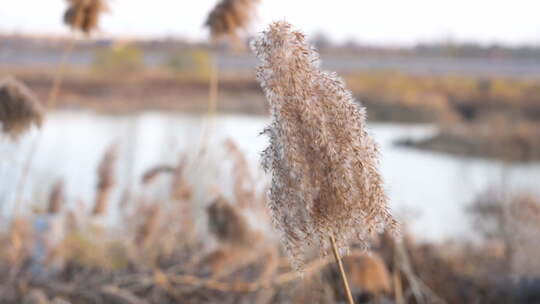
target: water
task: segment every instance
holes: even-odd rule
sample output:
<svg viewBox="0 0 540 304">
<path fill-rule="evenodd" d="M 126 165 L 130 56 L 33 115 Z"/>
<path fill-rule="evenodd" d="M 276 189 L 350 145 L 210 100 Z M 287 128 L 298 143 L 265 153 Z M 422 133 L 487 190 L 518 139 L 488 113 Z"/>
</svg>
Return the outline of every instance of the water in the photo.
<svg viewBox="0 0 540 304">
<path fill-rule="evenodd" d="M 119 184 L 120 189 L 128 184 L 135 184 L 144 171 L 158 164 L 177 162 L 179 151 L 190 153 L 198 150 L 207 121 L 202 117 L 153 112 L 126 116 L 108 116 L 85 112 L 58 112 L 50 115 L 43 131 L 30 173 L 25 195 L 26 201 L 45 202 L 51 187 L 58 179 L 65 178 L 67 198 L 73 204 L 82 201 L 91 201 L 97 181 L 96 169 L 105 151 L 111 143 L 117 142 L 122 146 L 118 174 L 125 184 Z M 428 125 L 375 124 L 370 124 L 370 130 L 380 145 L 382 154 L 381 165 L 392 207 L 395 213 L 408 222 L 413 233 L 421 239 L 434 240 L 470 237 L 472 229 L 464 209 L 475 194 L 489 186 L 503 187 L 507 190 L 526 190 L 539 193 L 540 163 L 530 164 L 505 164 L 501 162 L 476 158 L 465 158 L 395 146 L 392 142 L 403 137 L 420 138 L 431 134 L 436 130 Z M 210 141 L 212 149 L 222 149 L 221 142 L 231 137 L 243 151 L 253 168 L 257 168 L 259 153 L 266 144 L 266 138 L 258 135 L 269 119 L 265 117 L 224 115 L 218 117 L 211 123 L 213 132 Z M 0 141 L 0 194 L 3 212 L 8 214 L 22 168 L 33 140 L 38 135 L 35 131 L 14 144 L 5 138 Z"/>
</svg>

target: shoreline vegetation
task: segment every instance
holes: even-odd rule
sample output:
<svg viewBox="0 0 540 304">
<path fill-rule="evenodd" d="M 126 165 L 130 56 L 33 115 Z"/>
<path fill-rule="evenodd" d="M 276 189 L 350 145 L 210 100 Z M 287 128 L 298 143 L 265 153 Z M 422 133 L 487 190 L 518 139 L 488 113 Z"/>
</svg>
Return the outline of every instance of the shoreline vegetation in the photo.
<svg viewBox="0 0 540 304">
<path fill-rule="evenodd" d="M 469 175 L 469 162 L 454 159 L 438 164 L 429 155 L 385 149 L 394 132 L 411 135 L 424 127 L 402 130 L 404 124 L 430 124 L 430 139 L 398 139 L 394 145 L 508 161 L 540 161 L 540 46 L 532 44 L 515 46 L 456 42 L 451 37 L 434 43 L 411 46 L 370 46 L 351 41 L 336 44 L 322 33 L 309 37 L 284 20 L 272 23 L 255 37 L 253 31 L 261 0 L 218 0 L 203 23 L 209 38 L 198 42 L 171 36 L 153 39 L 107 36 L 100 17 L 112 11 L 112 0 L 68 0 L 61 20 L 72 33 L 59 37 L 0 33 L 0 129 L 6 154 L 0 160 L 0 174 L 5 182 L 0 199 L 0 302 L 31 304 L 316 303 L 383 304 L 540 303 L 540 245 L 540 197 L 533 180 L 538 173 L 535 163 L 528 189 L 514 183 L 508 168 L 522 166 L 498 162 L 488 166 L 476 188 L 477 169 Z M 149 110 L 198 115 L 197 119 L 163 121 L 120 116 Z M 217 114 L 267 115 L 271 122 L 263 130 L 262 120 L 220 116 L 232 122 L 218 132 Z M 375 122 L 403 123 L 397 127 L 381 128 L 384 156 L 368 127 Z M 47 114 L 56 110 L 70 115 L 68 124 L 47 125 Z M 422 240 L 428 230 L 459 228 L 462 233 Z M 255 133 L 269 137 L 265 150 L 259 150 Z M 73 120 L 77 111 L 91 111 L 92 119 Z M 255 167 L 250 152 L 260 151 L 260 167 Z M 422 191 L 440 177 L 433 193 Z M 180 29 L 190 20 L 180 20 L 175 28 Z M 529 176 L 528 170 L 519 171 L 521 179 Z M 424 223 L 415 234 L 409 228 Z M 152 19 L 151 13 L 137 17 Z"/>
<path fill-rule="evenodd" d="M 449 75 L 422 76 L 389 71 L 345 73 L 344 79 L 354 95 L 366 106 L 369 120 L 377 122 L 430 123 L 439 126 L 439 132 L 431 138 L 421 140 L 403 139 L 396 143 L 405 146 L 467 156 L 475 156 L 514 161 L 540 160 L 540 89 L 540 80 L 496 77 L 483 78 Z M 150 68 L 139 62 L 137 53 L 130 49 L 98 55 L 95 63 L 85 69 L 69 69 L 56 107 L 62 109 L 88 109 L 102 113 L 117 114 L 150 110 L 175 111 L 191 113 L 205 113 L 207 109 L 208 87 L 207 58 L 204 53 L 194 52 L 171 58 L 167 66 Z M 237 73 L 228 71 L 220 74 L 220 88 L 218 108 L 219 113 L 241 113 L 251 115 L 265 115 L 268 111 L 266 103 L 258 85 L 250 73 Z M 2 69 L 0 76 L 14 75 L 32 89 L 41 98 L 45 97 L 52 82 L 53 69 L 45 68 L 11 68 Z"/>
<path fill-rule="evenodd" d="M 154 164 L 140 177 L 141 189 L 122 195 L 120 201 L 110 199 L 109 192 L 128 190 L 111 181 L 124 158 L 114 156 L 114 144 L 103 156 L 103 160 L 96 170 L 100 179 L 95 188 L 96 200 L 66 201 L 63 180 L 49 190 L 49 201 L 33 201 L 0 235 L 0 244 L 5 250 L 0 254 L 1 296 L 4 303 L 177 303 L 188 299 L 194 303 L 335 303 L 345 300 L 338 270 L 332 257 L 316 258 L 318 252 L 308 252 L 311 258 L 304 265 L 303 279 L 291 266 L 271 228 L 270 216 L 266 207 L 265 188 L 257 185 L 254 172 L 248 167 L 245 157 L 233 141 L 229 140 L 200 155 L 191 156 L 181 153 L 177 163 Z M 538 262 L 534 258 L 538 250 L 535 241 L 540 215 L 540 202 L 536 196 L 526 193 L 503 194 L 501 190 L 493 188 L 481 193 L 470 203 L 465 216 L 470 216 L 479 239 L 478 243 L 449 240 L 438 243 L 423 243 L 407 232 L 407 222 L 403 223 L 403 242 L 396 242 L 386 234 L 375 239 L 367 254 L 359 243 L 354 243 L 349 253 L 343 260 L 355 300 L 359 303 L 389 303 L 398 298 L 405 303 L 534 303 L 538 300 Z M 209 181 L 205 173 L 198 170 L 201 166 L 219 174 Z M 218 181 L 226 176 L 232 177 L 231 183 L 225 186 Z M 163 191 L 158 197 L 148 196 L 157 189 Z M 214 185 L 212 193 L 207 192 L 208 185 Z"/>
</svg>

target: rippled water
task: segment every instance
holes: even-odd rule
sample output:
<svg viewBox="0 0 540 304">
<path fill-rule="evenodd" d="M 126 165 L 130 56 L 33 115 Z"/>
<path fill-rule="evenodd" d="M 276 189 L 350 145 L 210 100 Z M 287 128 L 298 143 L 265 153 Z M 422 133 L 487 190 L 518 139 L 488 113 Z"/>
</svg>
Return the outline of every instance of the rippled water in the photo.
<svg viewBox="0 0 540 304">
<path fill-rule="evenodd" d="M 60 178 L 65 178 L 68 199 L 72 203 L 93 197 L 97 181 L 96 172 L 98 164 L 108 146 L 115 141 L 122 147 L 118 173 L 123 181 L 119 188 L 125 187 L 128 180 L 131 185 L 147 169 L 160 163 L 173 163 L 177 160 L 179 151 L 190 153 L 198 150 L 206 123 L 204 117 L 158 113 L 150 113 L 122 116 L 109 116 L 83 112 L 59 112 L 51 115 L 44 128 L 29 176 L 25 196 L 27 202 L 44 202 L 52 185 Z M 471 227 L 463 209 L 478 192 L 492 185 L 510 190 L 515 189 L 539 192 L 540 164 L 509 164 L 477 158 L 466 158 L 393 146 L 394 141 L 403 137 L 424 137 L 435 131 L 432 127 L 425 125 L 375 124 L 370 124 L 371 131 L 381 147 L 382 157 L 381 163 L 392 207 L 396 213 L 409 222 L 412 232 L 425 239 L 436 240 L 471 235 Z M 266 138 L 258 135 L 268 121 L 265 117 L 222 115 L 213 120 L 210 140 L 212 149 L 222 149 L 221 143 L 228 137 L 235 140 L 253 166 L 257 168 L 258 154 L 266 144 Z M 3 137 L 0 142 L 0 197 L 3 213 L 9 213 L 18 181 L 31 144 L 38 132 L 33 132 L 15 144 Z"/>
</svg>

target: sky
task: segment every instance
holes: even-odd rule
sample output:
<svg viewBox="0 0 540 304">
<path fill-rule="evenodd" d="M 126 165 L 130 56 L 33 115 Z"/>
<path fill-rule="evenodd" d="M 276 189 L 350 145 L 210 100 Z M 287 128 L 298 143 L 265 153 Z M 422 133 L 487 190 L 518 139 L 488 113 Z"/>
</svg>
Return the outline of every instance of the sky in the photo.
<svg viewBox="0 0 540 304">
<path fill-rule="evenodd" d="M 263 30 L 268 23 L 275 20 L 286 20 L 309 35 L 324 33 L 334 42 L 342 42 L 353 39 L 359 42 L 384 45 L 411 45 L 421 42 L 429 42 L 446 40 L 476 42 L 485 44 L 498 43 L 514 45 L 525 44 L 540 44 L 540 0 L 376 0 L 372 1 L 350 0 L 262 0 L 258 13 L 258 17 L 251 29 L 254 33 Z M 109 0 L 111 4 L 111 12 L 104 17 L 101 23 L 101 36 L 154 37 L 181 36 L 194 40 L 202 40 L 207 38 L 208 32 L 202 26 L 207 14 L 218 0 Z M 40 34 L 67 34 L 68 30 L 61 24 L 60 19 L 66 6 L 65 0 L 0 0 L 0 32 Z"/>
</svg>

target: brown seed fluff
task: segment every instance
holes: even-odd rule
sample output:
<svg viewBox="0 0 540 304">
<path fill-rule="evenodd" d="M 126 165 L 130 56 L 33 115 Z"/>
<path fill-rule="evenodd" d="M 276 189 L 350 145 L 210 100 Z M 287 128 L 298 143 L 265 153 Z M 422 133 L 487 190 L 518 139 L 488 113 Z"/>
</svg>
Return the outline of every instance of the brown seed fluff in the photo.
<svg viewBox="0 0 540 304">
<path fill-rule="evenodd" d="M 169 174 L 174 172 L 175 171 L 175 167 L 167 165 L 160 165 L 153 167 L 146 171 L 143 175 L 141 179 L 141 183 L 144 185 L 147 185 L 151 183 L 159 176 L 163 174 Z"/>
<path fill-rule="evenodd" d="M 43 121 L 44 111 L 42 104 L 29 88 L 14 78 L 9 77 L 0 81 L 0 121 L 2 124 L 2 131 L 9 136 L 16 139 L 33 125 L 40 127 Z"/>
<path fill-rule="evenodd" d="M 52 214 L 56 214 L 60 212 L 63 205 L 64 205 L 65 199 L 65 184 L 63 179 L 60 179 L 55 183 L 49 196 L 48 213 Z"/>
<path fill-rule="evenodd" d="M 104 155 L 99 165 L 98 170 L 98 180 L 96 198 L 93 213 L 95 215 L 103 215 L 106 213 L 111 193 L 116 183 L 115 174 L 115 167 L 118 157 L 118 144 L 112 144 L 107 150 Z"/>
<path fill-rule="evenodd" d="M 89 34 L 98 28 L 99 24 L 99 18 L 102 13 L 107 10 L 107 6 L 103 0 L 67 0 L 69 6 L 64 15 L 64 23 L 75 30 L 79 30 L 87 34 Z"/>
<path fill-rule="evenodd" d="M 250 241 L 250 232 L 248 224 L 242 214 L 240 214 L 239 210 L 230 204 L 223 198 L 219 197 L 206 209 L 209 217 L 208 221 L 210 230 L 221 242 L 233 245 L 249 245 Z"/>
<path fill-rule="evenodd" d="M 341 251 L 347 248 L 347 243 L 355 235 L 365 247 L 372 232 L 387 229 L 397 232 L 397 223 L 390 214 L 381 176 L 378 170 L 378 147 L 366 130 L 366 116 L 364 107 L 356 102 L 341 80 L 334 74 L 320 70 L 318 53 L 307 45 L 304 34 L 295 30 L 286 22 L 275 22 L 253 42 L 252 48 L 261 62 L 256 74 L 271 108 L 272 123 L 262 132 L 269 136 L 270 145 L 262 153 L 262 167 L 273 176 L 269 193 L 269 204 L 275 224 L 282 233 L 282 241 L 295 266 L 301 267 L 307 246 L 318 245 L 325 254 L 329 248 L 328 236 L 334 234 Z"/>
<path fill-rule="evenodd" d="M 205 22 L 205 26 L 209 27 L 212 39 L 217 40 L 227 35 L 233 42 L 239 41 L 238 33 L 241 29 L 245 29 L 249 24 L 255 14 L 255 9 L 260 0 L 223 0 L 217 4 L 208 16 Z"/>
</svg>

